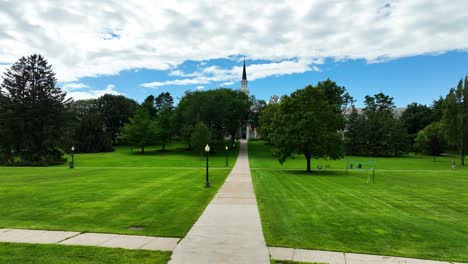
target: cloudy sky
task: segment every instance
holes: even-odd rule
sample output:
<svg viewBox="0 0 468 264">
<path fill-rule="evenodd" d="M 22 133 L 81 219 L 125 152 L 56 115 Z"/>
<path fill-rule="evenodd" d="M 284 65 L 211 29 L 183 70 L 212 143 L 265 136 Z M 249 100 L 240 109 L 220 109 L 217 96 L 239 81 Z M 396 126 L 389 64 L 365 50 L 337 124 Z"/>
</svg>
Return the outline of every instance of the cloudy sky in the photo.
<svg viewBox="0 0 468 264">
<path fill-rule="evenodd" d="M 22 56 L 37 53 L 44 55 L 54 67 L 60 84 L 74 99 L 93 98 L 106 93 L 124 94 L 141 102 L 148 95 L 168 91 L 178 98 L 187 90 L 213 89 L 221 86 L 235 88 L 240 86 L 242 59 L 246 58 L 250 91 L 258 98 L 268 99 L 272 95 L 282 95 L 329 77 L 347 88 L 356 99 L 362 101 L 364 95 L 383 92 L 395 97 L 396 105 L 403 106 L 413 101 L 429 103 L 440 95 L 444 95 L 468 70 L 468 2 L 464 0 L 341 1 L 325 0 L 303 1 L 238 0 L 234 1 L 168 1 L 70 0 L 66 1 L 14 0 L 0 0 L 0 72 Z"/>
</svg>

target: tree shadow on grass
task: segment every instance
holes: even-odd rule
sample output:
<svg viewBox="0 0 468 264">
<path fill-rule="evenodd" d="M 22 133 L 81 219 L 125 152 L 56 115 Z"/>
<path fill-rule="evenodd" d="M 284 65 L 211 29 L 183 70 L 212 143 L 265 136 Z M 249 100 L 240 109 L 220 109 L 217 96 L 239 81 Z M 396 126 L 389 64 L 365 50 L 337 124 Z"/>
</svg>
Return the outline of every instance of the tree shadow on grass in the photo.
<svg viewBox="0 0 468 264">
<path fill-rule="evenodd" d="M 285 170 L 284 172 L 287 174 L 296 175 L 294 176 L 317 177 L 328 177 L 335 176 L 337 177 L 342 176 L 346 176 L 346 171 L 334 170 L 329 170 L 323 169 L 325 170 L 313 170 L 310 172 L 306 172 L 306 170 Z"/>
</svg>

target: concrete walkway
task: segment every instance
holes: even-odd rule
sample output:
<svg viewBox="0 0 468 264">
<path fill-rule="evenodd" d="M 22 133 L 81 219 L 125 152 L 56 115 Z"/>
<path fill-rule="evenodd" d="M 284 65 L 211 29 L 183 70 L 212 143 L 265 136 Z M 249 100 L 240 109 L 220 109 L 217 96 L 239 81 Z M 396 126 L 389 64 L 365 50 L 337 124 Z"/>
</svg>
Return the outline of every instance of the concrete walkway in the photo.
<svg viewBox="0 0 468 264">
<path fill-rule="evenodd" d="M 176 246 L 180 238 L 156 237 L 129 235 L 108 234 L 98 233 L 86 233 L 62 231 L 33 230 L 19 229 L 0 229 L 0 242 L 23 243 L 54 244 L 92 246 L 108 247 L 130 249 L 139 249 L 159 251 L 172 251 Z"/>
<path fill-rule="evenodd" d="M 174 250 L 170 264 L 180 264 L 185 263 L 196 264 L 219 263 L 234 263 L 270 264 L 269 253 L 264 239 L 257 205 L 252 183 L 248 160 L 247 143 L 242 140 L 239 156 L 235 165 L 223 186 L 191 229 Z"/>
<path fill-rule="evenodd" d="M 451 263 L 456 264 L 462 264 L 464 263 L 439 261 L 397 257 L 362 254 L 326 251 L 298 249 L 291 248 L 269 247 L 269 251 L 272 259 L 300 262 L 312 262 L 334 264 L 447 264 Z"/>
</svg>

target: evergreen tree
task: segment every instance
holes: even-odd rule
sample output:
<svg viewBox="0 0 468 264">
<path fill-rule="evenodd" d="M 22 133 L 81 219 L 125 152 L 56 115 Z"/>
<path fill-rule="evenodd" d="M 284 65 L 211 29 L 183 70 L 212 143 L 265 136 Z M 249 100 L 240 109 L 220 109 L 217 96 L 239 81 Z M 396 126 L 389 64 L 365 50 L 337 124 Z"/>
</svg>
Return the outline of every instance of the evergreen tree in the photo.
<svg viewBox="0 0 468 264">
<path fill-rule="evenodd" d="M 159 111 L 166 109 L 173 110 L 174 108 L 174 102 L 173 98 L 169 92 L 164 92 L 160 94 L 155 98 L 155 100 L 156 110 Z"/>
<path fill-rule="evenodd" d="M 348 155 L 381 156 L 396 156 L 407 149 L 407 133 L 401 122 L 393 116 L 393 110 L 395 107 L 393 103 L 393 98 L 381 93 L 372 96 L 365 96 L 365 107 L 362 116 L 357 116 L 357 113 L 351 114 L 345 134 L 346 149 Z"/>
<path fill-rule="evenodd" d="M 156 104 L 157 118 L 159 127 L 160 135 L 160 140 L 162 144 L 162 149 L 164 150 L 167 143 L 172 139 L 174 131 L 174 124 L 173 126 L 174 118 L 174 114 L 173 99 L 169 92 L 165 92 L 157 96 L 155 100 Z"/>
<path fill-rule="evenodd" d="M 67 109 L 70 101 L 65 99 L 66 94 L 60 88 L 56 88 L 56 79 L 55 74 L 45 58 L 40 55 L 35 54 L 30 56 L 21 58 L 5 72 L 0 91 L 1 95 L 0 104 L 0 145 L 4 153 L 4 161 L 30 165 L 46 165 L 64 162 L 63 154 L 59 147 L 63 141 L 64 130 L 67 122 Z"/>
</svg>

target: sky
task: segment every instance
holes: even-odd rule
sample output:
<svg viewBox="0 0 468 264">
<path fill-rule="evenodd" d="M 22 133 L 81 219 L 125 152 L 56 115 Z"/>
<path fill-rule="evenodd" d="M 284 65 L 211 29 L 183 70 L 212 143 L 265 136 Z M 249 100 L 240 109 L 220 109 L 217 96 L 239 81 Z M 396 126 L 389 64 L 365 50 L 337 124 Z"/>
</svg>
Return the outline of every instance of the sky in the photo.
<svg viewBox="0 0 468 264">
<path fill-rule="evenodd" d="M 59 86 L 74 100 L 96 98 L 107 93 L 124 95 L 140 102 L 149 95 L 169 91 L 177 100 L 187 91 L 214 89 L 221 87 L 239 89 L 244 57 L 246 61 L 250 93 L 258 98 L 267 100 L 273 95 L 282 95 L 329 78 L 346 88 L 357 101 L 357 106 L 361 106 L 364 96 L 382 92 L 393 97 L 397 106 L 403 107 L 412 102 L 431 104 L 434 99 L 447 94 L 449 89 L 468 73 L 468 23 L 468 0 L 439 0 L 385 1 L 359 0 L 355 1 L 321 0 L 307 1 L 289 0 L 185 1 L 53 0 L 0 0 L 0 73 L 23 56 L 39 53 L 46 57 L 56 73 Z"/>
</svg>

